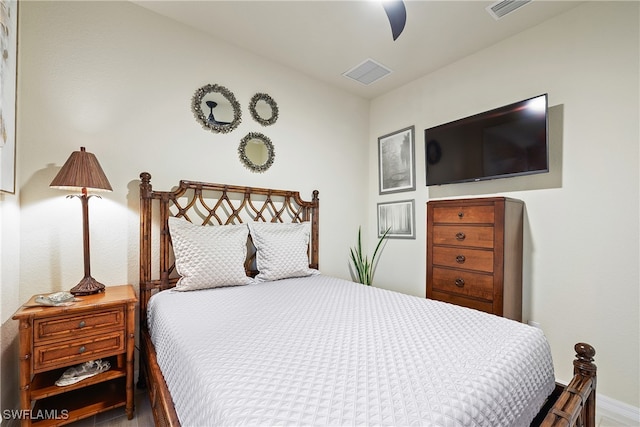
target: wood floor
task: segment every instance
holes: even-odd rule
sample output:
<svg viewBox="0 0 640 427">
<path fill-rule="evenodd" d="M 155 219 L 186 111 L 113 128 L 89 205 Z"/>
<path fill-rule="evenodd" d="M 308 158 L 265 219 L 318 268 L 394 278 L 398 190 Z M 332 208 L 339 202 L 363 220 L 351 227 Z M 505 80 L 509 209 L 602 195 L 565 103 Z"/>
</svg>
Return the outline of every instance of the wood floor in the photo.
<svg viewBox="0 0 640 427">
<path fill-rule="evenodd" d="M 114 409 L 67 425 L 77 427 L 149 427 L 154 425 L 153 416 L 149 402 L 147 390 L 140 390 L 136 388 L 134 418 L 128 421 L 123 407 Z"/>
</svg>

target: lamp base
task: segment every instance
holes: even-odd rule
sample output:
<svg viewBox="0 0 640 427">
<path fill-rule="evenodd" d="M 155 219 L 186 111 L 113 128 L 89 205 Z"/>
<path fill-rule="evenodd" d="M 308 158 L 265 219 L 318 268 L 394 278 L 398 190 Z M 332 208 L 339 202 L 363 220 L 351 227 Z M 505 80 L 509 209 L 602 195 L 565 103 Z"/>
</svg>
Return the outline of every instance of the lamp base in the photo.
<svg viewBox="0 0 640 427">
<path fill-rule="evenodd" d="M 86 276 L 74 287 L 69 292 L 75 296 L 89 295 L 106 291 L 105 290 L 105 286 L 97 281 L 90 276 Z"/>
</svg>

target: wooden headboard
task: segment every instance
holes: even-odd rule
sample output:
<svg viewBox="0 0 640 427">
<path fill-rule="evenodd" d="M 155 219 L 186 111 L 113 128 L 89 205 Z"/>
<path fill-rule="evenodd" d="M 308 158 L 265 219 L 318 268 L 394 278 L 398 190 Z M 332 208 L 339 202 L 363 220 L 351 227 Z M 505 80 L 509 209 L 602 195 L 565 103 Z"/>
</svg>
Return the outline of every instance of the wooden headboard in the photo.
<svg viewBox="0 0 640 427">
<path fill-rule="evenodd" d="M 153 191 L 151 183 L 151 175 L 144 171 L 140 176 L 140 319 L 142 327 L 146 327 L 147 302 L 154 293 L 175 286 L 178 279 L 173 256 L 167 220 L 170 216 L 183 217 L 193 223 L 204 225 L 221 225 L 245 223 L 249 221 L 294 223 L 307 221 L 311 223 L 311 241 L 309 247 L 310 268 L 318 268 L 319 205 L 318 190 L 314 191 L 312 201 L 305 201 L 301 199 L 299 192 L 291 191 L 227 185 L 181 180 L 173 191 Z M 249 248 L 245 266 L 248 275 L 255 276 L 255 251 L 249 241 Z"/>
</svg>

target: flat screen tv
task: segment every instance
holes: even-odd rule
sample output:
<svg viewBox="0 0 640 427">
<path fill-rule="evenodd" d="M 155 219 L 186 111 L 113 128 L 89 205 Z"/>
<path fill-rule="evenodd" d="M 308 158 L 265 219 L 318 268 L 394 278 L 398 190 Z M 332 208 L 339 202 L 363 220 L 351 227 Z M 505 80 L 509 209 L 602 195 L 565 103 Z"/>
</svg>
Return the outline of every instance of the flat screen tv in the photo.
<svg viewBox="0 0 640 427">
<path fill-rule="evenodd" d="M 548 172 L 548 131 L 547 94 L 538 96 L 448 123 L 436 126 L 425 130 L 426 186 L 502 178 L 514 176 Z"/>
</svg>

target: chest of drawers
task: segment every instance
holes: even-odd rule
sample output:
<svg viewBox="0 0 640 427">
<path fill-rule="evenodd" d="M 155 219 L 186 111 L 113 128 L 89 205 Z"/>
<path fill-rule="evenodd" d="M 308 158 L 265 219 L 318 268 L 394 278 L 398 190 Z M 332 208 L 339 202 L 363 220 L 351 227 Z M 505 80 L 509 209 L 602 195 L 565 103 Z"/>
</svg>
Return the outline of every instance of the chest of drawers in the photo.
<svg viewBox="0 0 640 427">
<path fill-rule="evenodd" d="M 522 249 L 523 201 L 501 197 L 486 198 L 431 201 L 427 203 L 427 298 L 448 302 L 521 321 L 522 317 Z"/>
<path fill-rule="evenodd" d="M 82 300 L 69 306 L 49 307 L 35 306 L 35 295 L 14 314 L 13 318 L 19 321 L 21 426 L 37 425 L 49 426 L 66 424 L 117 407 L 123 407 L 130 420 L 134 415 L 133 377 L 135 317 L 136 297 L 132 285 L 108 286 L 104 293 L 78 297 Z M 110 369 L 99 374 L 70 385 L 58 386 L 54 384 L 67 368 L 95 359 L 102 359 L 110 363 Z"/>
</svg>

